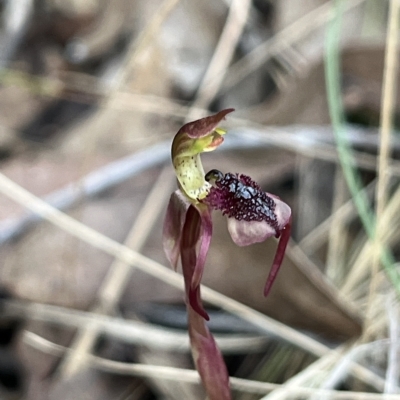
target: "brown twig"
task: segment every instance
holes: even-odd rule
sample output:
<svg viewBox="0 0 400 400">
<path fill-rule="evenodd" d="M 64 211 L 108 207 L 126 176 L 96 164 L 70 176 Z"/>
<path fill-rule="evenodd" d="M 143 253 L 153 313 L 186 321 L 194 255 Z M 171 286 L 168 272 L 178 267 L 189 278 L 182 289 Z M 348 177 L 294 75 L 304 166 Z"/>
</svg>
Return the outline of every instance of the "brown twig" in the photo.
<svg viewBox="0 0 400 400">
<path fill-rule="evenodd" d="M 245 26 L 251 4 L 251 0 L 232 0 L 227 19 L 218 43 L 208 67 L 197 92 L 196 97 L 186 118 L 187 121 L 193 120 L 201 116 L 197 109 L 206 109 L 218 92 L 224 77 L 224 73 L 228 67 L 232 59 L 236 47 Z"/>
<path fill-rule="evenodd" d="M 159 176 L 144 204 L 124 244 L 127 247 L 139 252 L 148 236 L 154 224 L 157 220 L 170 192 L 172 191 L 173 180 L 170 168 L 165 168 Z M 93 307 L 92 312 L 106 315 L 113 312 L 125 287 L 132 272 L 131 265 L 116 258 L 97 293 L 97 302 Z M 77 373 L 85 362 L 85 358 L 92 349 L 99 334 L 99 331 L 95 323 L 79 330 L 76 337 L 70 346 L 71 350 L 60 365 L 59 370 L 59 375 L 65 379 Z"/>
<path fill-rule="evenodd" d="M 368 326 L 371 321 L 371 308 L 377 288 L 377 281 L 376 277 L 379 271 L 381 264 L 381 254 L 385 244 L 384 236 L 386 228 L 382 223 L 382 219 L 388 199 L 390 155 L 391 151 L 391 147 L 390 140 L 393 127 L 393 118 L 395 107 L 397 80 L 398 54 L 398 38 L 400 7 L 400 0 L 390 0 L 389 19 L 387 32 L 385 60 L 382 95 L 381 112 L 381 123 L 380 138 L 379 157 L 377 170 L 378 180 L 376 190 L 376 222 L 374 240 L 374 253 L 371 271 L 371 280 L 370 284 L 366 317 L 364 330 L 366 335 L 368 334 Z"/>
</svg>

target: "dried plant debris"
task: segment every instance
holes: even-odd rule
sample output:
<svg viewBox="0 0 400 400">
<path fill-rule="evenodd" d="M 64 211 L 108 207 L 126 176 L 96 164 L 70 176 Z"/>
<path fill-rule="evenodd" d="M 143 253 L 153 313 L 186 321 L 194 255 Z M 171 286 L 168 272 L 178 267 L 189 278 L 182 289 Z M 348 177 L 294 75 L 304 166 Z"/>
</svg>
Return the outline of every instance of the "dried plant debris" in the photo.
<svg viewBox="0 0 400 400">
<path fill-rule="evenodd" d="M 0 399 L 203 399 L 205 395 L 191 359 L 187 328 L 214 335 L 229 375 L 234 399 L 338 398 L 395 399 L 399 392 L 399 288 L 388 277 L 386 269 L 372 269 L 378 248 L 364 230 L 339 160 L 326 89 L 326 32 L 338 3 L 316 0 L 293 2 L 286 0 L 159 1 L 5 0 L 0 5 L 0 192 L 0 335 Z M 392 275 L 398 274 L 400 212 L 398 127 L 400 111 L 398 100 L 390 113 L 393 126 L 387 160 L 389 178 L 384 187 L 384 202 L 373 192 L 382 190 L 382 177 L 375 169 L 382 153 L 381 134 L 383 90 L 387 68 L 386 32 L 393 2 L 350 0 L 342 4 L 340 65 L 342 78 L 336 84 L 342 99 L 352 162 L 370 210 L 379 205 L 380 239 L 393 257 Z M 181 276 L 166 268 L 168 263 L 162 248 L 162 221 L 170 193 L 177 189 L 170 162 L 170 146 L 175 133 L 186 123 L 236 107 L 219 129 L 212 125 L 211 143 L 204 143 L 208 136 L 192 136 L 196 152 L 201 146 L 204 168 L 198 177 L 204 191 L 191 197 L 191 204 L 212 209 L 212 238 L 202 277 L 197 269 L 185 303 Z M 266 242 L 238 248 L 228 234 L 237 242 L 247 231 L 245 196 L 263 204 Z M 69 229 L 46 215 L 34 214 L 35 199 L 18 201 L 16 190 L 7 189 L 5 176 L 81 223 Z M 293 227 L 284 258 L 273 263 L 278 244 L 271 237 L 287 232 L 289 209 Z M 262 297 L 270 266 L 282 265 L 267 298 Z M 239 214 L 244 222 L 237 228 L 231 222 Z M 195 310 L 187 321 L 186 302 Z M 391 86 L 399 99 L 399 80 Z M 215 152 L 209 153 L 223 138 L 226 142 Z M 181 177 L 180 188 L 193 188 Z M 196 296 L 200 289 L 204 305 Z"/>
</svg>

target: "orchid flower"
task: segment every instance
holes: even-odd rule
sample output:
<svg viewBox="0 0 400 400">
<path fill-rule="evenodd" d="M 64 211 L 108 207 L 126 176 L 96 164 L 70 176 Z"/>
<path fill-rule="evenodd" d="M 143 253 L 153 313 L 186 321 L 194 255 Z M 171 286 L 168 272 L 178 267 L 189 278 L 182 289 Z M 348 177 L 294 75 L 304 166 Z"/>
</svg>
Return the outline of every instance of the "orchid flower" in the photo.
<svg viewBox="0 0 400 400">
<path fill-rule="evenodd" d="M 264 289 L 264 296 L 268 294 L 282 262 L 290 234 L 291 208 L 276 196 L 262 191 L 259 185 L 249 177 L 241 174 L 223 173 L 215 169 L 205 174 L 200 157 L 201 153 L 215 150 L 223 142 L 225 131 L 217 127 L 227 114 L 235 110 L 227 109 L 213 115 L 184 125 L 175 136 L 172 145 L 171 157 L 180 188 L 171 195 L 164 223 L 163 234 L 163 246 L 169 260 L 176 271 L 180 257 L 183 272 L 188 313 L 188 329 L 195 363 L 210 400 L 227 400 L 231 398 L 229 387 L 229 378 L 223 358 L 205 321 L 210 319 L 203 306 L 200 295 L 200 284 L 212 235 L 212 223 L 211 214 L 213 210 L 221 211 L 227 218 L 228 230 L 234 242 L 241 247 L 263 241 L 272 236 L 280 238 L 275 258 Z"/>
</svg>

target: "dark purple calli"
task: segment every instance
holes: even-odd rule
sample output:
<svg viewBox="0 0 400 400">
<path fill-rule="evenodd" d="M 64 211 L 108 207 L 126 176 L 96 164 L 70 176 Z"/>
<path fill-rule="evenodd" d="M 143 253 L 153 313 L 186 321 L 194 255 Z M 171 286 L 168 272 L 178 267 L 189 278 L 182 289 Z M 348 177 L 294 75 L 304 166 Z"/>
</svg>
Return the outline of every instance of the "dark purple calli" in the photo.
<svg viewBox="0 0 400 400">
<path fill-rule="evenodd" d="M 200 294 L 200 285 L 206 259 L 212 236 L 212 225 L 211 212 L 216 209 L 226 215 L 228 222 L 228 230 L 234 242 L 241 247 L 263 241 L 272 236 L 280 238 L 274 261 L 264 291 L 265 296 L 269 292 L 282 262 L 290 234 L 291 211 L 289 206 L 275 196 L 265 192 L 248 176 L 228 173 L 224 175 L 219 170 L 213 170 L 205 175 L 199 155 L 203 152 L 212 151 L 222 143 L 225 132 L 216 126 L 234 109 L 226 109 L 214 115 L 184 125 L 178 132 L 173 141 L 171 154 L 179 185 L 179 189 L 171 195 L 164 224 L 163 235 L 163 244 L 165 252 L 172 265 L 176 270 L 180 257 L 184 277 L 190 340 L 195 363 L 210 400 L 230 400 L 229 378 L 223 358 L 205 321 L 210 319 L 203 306 Z"/>
</svg>

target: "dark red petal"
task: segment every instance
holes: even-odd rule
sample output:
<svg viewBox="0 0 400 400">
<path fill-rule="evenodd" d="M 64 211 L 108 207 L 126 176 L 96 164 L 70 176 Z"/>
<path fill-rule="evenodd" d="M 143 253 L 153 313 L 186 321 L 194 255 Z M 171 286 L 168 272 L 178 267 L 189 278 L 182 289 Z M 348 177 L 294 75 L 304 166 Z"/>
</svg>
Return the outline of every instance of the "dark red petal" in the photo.
<svg viewBox="0 0 400 400">
<path fill-rule="evenodd" d="M 201 228 L 201 218 L 199 210 L 195 206 L 191 205 L 187 211 L 182 233 L 180 249 L 183 275 L 184 275 L 186 294 L 187 300 L 190 306 L 204 318 L 208 320 L 209 318 L 203 307 L 200 295 L 200 287 L 198 286 L 193 288 L 192 285 L 193 277 L 197 262 L 196 246 L 200 238 Z"/>
<path fill-rule="evenodd" d="M 239 246 L 247 246 L 256 243 L 262 242 L 271 237 L 276 235 L 276 231 L 268 222 L 264 221 L 248 221 L 242 220 L 240 221 L 234 218 L 227 218 L 228 231 L 234 243 Z"/>
<path fill-rule="evenodd" d="M 197 139 L 206 136 L 214 131 L 222 120 L 224 119 L 227 114 L 232 112 L 235 110 L 232 108 L 226 109 L 221 111 L 216 114 L 185 124 L 178 132 L 177 135 L 182 133 L 193 139 Z"/>
<path fill-rule="evenodd" d="M 189 305 L 203 318 L 207 321 L 211 320 L 210 319 L 209 316 L 203 307 L 200 295 L 200 286 L 198 286 L 194 288 L 194 289 L 190 287 L 188 290 Z"/>
<path fill-rule="evenodd" d="M 204 269 L 206 259 L 210 245 L 212 234 L 212 221 L 210 211 L 208 207 L 203 205 L 199 205 L 197 209 L 200 213 L 201 221 L 201 241 L 200 246 L 198 251 L 197 262 L 193 274 L 192 278 L 191 287 L 193 289 L 199 286 L 200 284 Z"/>
<path fill-rule="evenodd" d="M 282 230 L 274 260 L 269 274 L 267 280 L 264 290 L 264 296 L 268 295 L 275 280 L 281 266 L 285 253 L 288 242 L 290 238 L 291 228 L 291 217 L 289 221 L 286 225 Z"/>
<path fill-rule="evenodd" d="M 231 395 L 229 385 L 229 376 L 222 354 L 218 348 L 214 338 L 208 328 L 203 318 L 189 306 L 188 307 L 188 316 L 189 334 L 191 342 L 192 352 L 195 364 L 207 393 L 208 400 L 231 400 Z"/>
<path fill-rule="evenodd" d="M 187 210 L 189 209 L 190 203 L 186 197 L 182 194 L 180 190 L 178 190 L 171 195 L 167 209 L 163 227 L 163 247 L 166 255 L 169 261 L 175 270 L 177 269 L 177 264 L 179 259 L 181 236 Z"/>
</svg>

